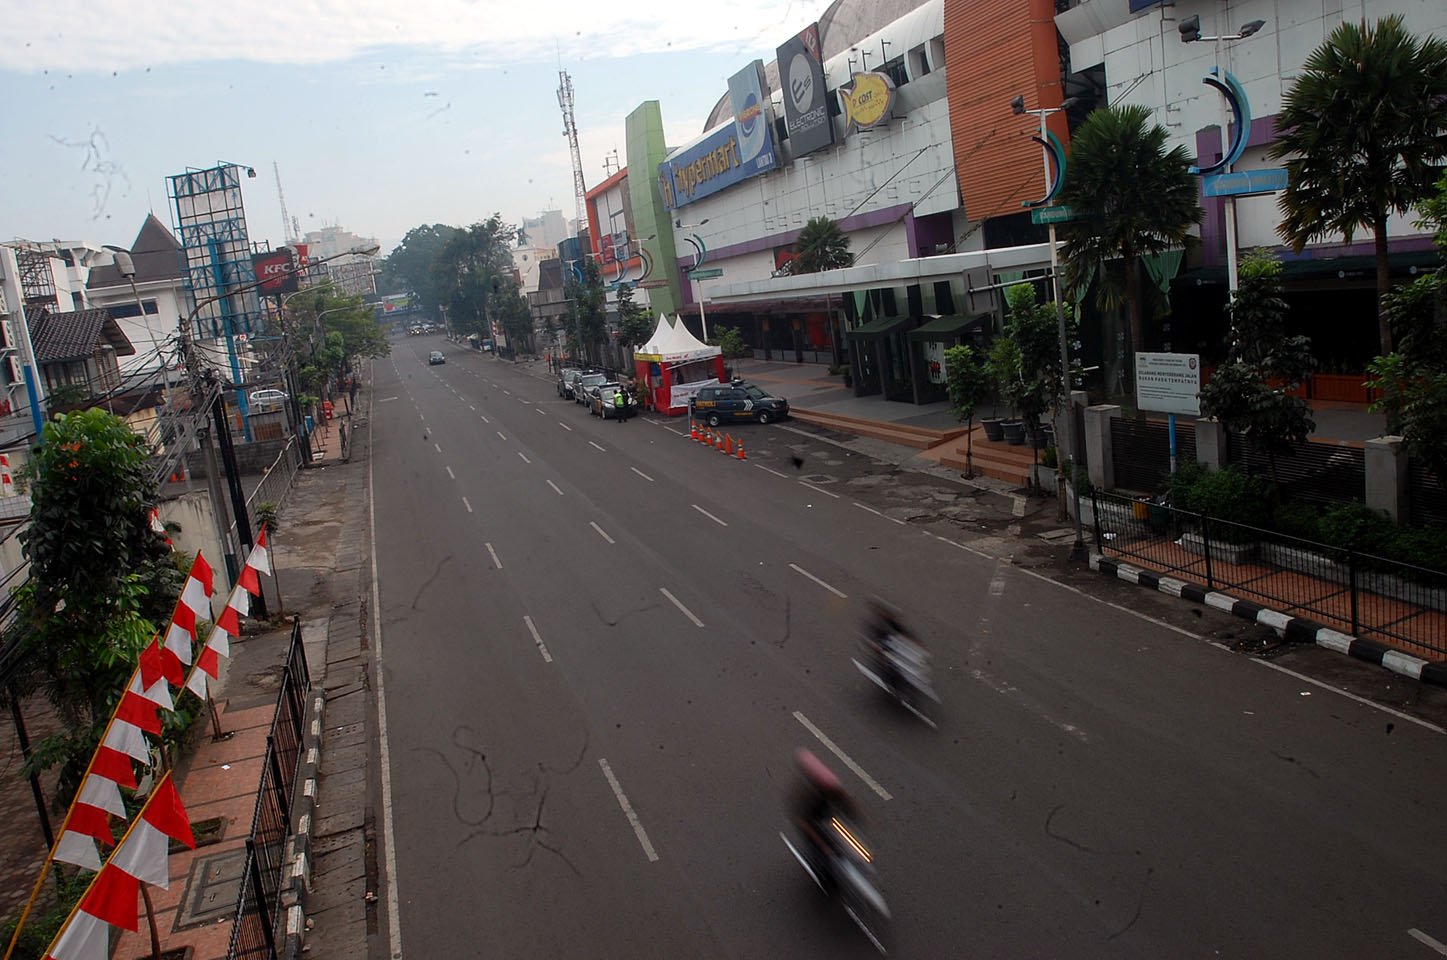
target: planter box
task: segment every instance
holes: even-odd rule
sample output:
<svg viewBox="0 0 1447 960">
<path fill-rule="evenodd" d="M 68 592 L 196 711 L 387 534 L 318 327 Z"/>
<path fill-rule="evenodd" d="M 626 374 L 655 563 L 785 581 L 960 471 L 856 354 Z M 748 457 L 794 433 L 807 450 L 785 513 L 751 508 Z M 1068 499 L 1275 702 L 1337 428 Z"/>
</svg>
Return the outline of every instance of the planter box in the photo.
<svg viewBox="0 0 1447 960">
<path fill-rule="evenodd" d="M 1025 426 L 1023 421 L 1006 421 L 1003 425 L 1004 438 L 1006 443 L 1013 446 L 1020 446 L 1024 444 L 1026 438 L 1025 431 Z"/>
<path fill-rule="evenodd" d="M 1238 544 L 1227 543 L 1213 539 L 1210 544 L 1210 554 L 1212 559 L 1234 564 L 1240 564 L 1248 562 L 1257 556 L 1260 546 L 1257 542 Z M 1187 532 L 1182 534 L 1178 543 L 1189 552 L 1202 556 L 1206 556 L 1205 541 L 1198 533 Z"/>
<path fill-rule="evenodd" d="M 987 439 L 996 442 L 1000 442 L 1004 440 L 1003 418 L 982 418 L 980 422 L 984 430 Z"/>
</svg>

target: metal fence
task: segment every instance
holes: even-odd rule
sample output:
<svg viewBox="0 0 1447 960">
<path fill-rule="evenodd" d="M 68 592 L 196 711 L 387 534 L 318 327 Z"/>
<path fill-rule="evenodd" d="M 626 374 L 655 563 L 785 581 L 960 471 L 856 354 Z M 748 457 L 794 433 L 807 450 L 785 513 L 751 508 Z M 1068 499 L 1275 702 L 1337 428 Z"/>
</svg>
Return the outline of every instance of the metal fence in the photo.
<svg viewBox="0 0 1447 960">
<path fill-rule="evenodd" d="M 1164 422 L 1115 417 L 1111 422 L 1111 443 L 1116 485 L 1129 490 L 1154 491 L 1163 487 L 1170 472 L 1169 441 L 1169 426 Z M 1179 463 L 1193 462 L 1196 458 L 1195 430 L 1193 423 L 1177 422 L 1177 455 Z"/>
<path fill-rule="evenodd" d="M 295 623 L 283 671 L 276 710 L 266 744 L 261 780 L 250 834 L 246 843 L 246 857 L 228 954 L 229 960 L 277 957 L 284 913 L 279 898 L 285 866 L 285 847 L 290 825 L 310 677 L 303 646 L 300 623 Z"/>
<path fill-rule="evenodd" d="M 1434 524 L 1447 527 L 1447 484 L 1440 483 L 1431 470 L 1419 458 L 1414 458 L 1409 462 L 1408 475 L 1408 506 L 1411 524 L 1420 525 Z"/>
<path fill-rule="evenodd" d="M 1307 442 L 1297 444 L 1290 455 L 1276 457 L 1275 469 L 1282 495 L 1287 499 L 1326 504 L 1363 501 L 1365 493 L 1365 456 L 1362 448 L 1339 444 Z M 1233 433 L 1228 437 L 1228 456 L 1231 463 L 1239 465 L 1251 474 L 1268 475 L 1270 466 L 1267 456 L 1253 449 L 1245 436 Z"/>
<path fill-rule="evenodd" d="M 1240 598 L 1262 603 L 1352 635 L 1371 638 L 1425 659 L 1447 660 L 1447 571 L 1424 568 L 1128 497 L 1097 491 L 1090 495 L 1096 544 L 1099 553 L 1127 557 L 1144 567 L 1183 576 L 1212 590 L 1227 590 Z"/>
</svg>

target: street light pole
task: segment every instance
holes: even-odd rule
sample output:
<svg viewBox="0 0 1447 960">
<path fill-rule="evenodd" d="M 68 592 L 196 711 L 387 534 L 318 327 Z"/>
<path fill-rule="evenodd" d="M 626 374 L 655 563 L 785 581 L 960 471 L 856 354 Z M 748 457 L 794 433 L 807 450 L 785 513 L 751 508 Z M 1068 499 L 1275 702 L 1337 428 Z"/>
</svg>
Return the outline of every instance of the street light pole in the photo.
<svg viewBox="0 0 1447 960">
<path fill-rule="evenodd" d="M 1070 554 L 1070 561 L 1081 561 L 1087 558 L 1082 526 L 1078 479 L 1075 475 L 1076 452 L 1075 410 L 1070 398 L 1072 384 L 1066 321 L 1063 307 L 1059 277 L 1060 270 L 1056 226 L 1052 220 L 1048 225 L 1052 290 L 1058 329 L 1063 394 L 1065 441 L 1068 457 L 1069 470 L 1067 474 L 1073 495 L 1075 537 Z M 1017 97 L 1011 107 L 1016 115 L 1033 115 L 1039 118 L 1039 140 L 1042 146 L 1042 163 L 1047 196 L 1053 194 L 1055 185 L 1051 173 L 1047 118 L 1053 114 L 1063 112 L 1076 101 L 1072 98 L 1067 100 L 1059 107 L 1028 110 L 1023 107 L 1023 98 Z"/>
</svg>

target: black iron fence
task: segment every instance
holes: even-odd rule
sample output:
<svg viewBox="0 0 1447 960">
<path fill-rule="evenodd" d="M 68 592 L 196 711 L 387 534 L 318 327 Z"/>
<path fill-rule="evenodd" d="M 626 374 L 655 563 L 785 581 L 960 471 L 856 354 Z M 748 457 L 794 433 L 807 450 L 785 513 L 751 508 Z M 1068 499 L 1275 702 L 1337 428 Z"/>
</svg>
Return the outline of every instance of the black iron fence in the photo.
<svg viewBox="0 0 1447 960">
<path fill-rule="evenodd" d="M 1420 458 L 1414 458 L 1409 462 L 1408 475 L 1408 505 L 1411 523 L 1418 525 L 1434 524 L 1447 527 L 1447 485 L 1440 481 Z"/>
<path fill-rule="evenodd" d="M 1275 463 L 1276 475 L 1283 496 L 1292 500 L 1328 504 L 1344 502 L 1362 502 L 1365 494 L 1365 458 L 1363 449 L 1340 443 L 1305 442 L 1296 445 L 1289 455 L 1278 456 Z M 1228 438 L 1228 456 L 1231 463 L 1239 465 L 1249 473 L 1267 476 L 1270 471 L 1270 460 L 1266 455 L 1255 450 L 1244 436 L 1232 432 Z"/>
<path fill-rule="evenodd" d="M 1139 565 L 1205 585 L 1356 636 L 1371 638 L 1428 660 L 1447 660 L 1447 571 L 1420 567 L 1142 500 L 1094 490 L 1091 499 L 1096 546 L 1100 554 L 1127 557 Z"/>
<path fill-rule="evenodd" d="M 1166 422 L 1115 417 L 1111 423 L 1112 458 L 1116 485 L 1129 490 L 1152 491 L 1162 488 L 1170 474 L 1169 428 Z M 1177 463 L 1195 462 L 1196 457 L 1195 426 L 1183 418 L 1177 422 Z"/>
<path fill-rule="evenodd" d="M 276 958 L 281 941 L 284 915 L 279 898 L 285 866 L 285 843 L 289 832 L 310 679 L 302 641 L 300 624 L 295 622 L 282 675 L 277 707 L 267 741 L 260 785 L 249 838 L 246 843 L 246 858 L 227 960 Z"/>
</svg>

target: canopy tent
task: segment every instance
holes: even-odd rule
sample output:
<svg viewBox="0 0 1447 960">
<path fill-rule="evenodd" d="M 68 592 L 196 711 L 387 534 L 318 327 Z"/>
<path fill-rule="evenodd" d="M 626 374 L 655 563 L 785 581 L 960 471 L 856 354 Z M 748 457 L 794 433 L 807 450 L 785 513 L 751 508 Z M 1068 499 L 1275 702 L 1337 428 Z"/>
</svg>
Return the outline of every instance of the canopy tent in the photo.
<svg viewBox="0 0 1447 960">
<path fill-rule="evenodd" d="M 695 338 L 678 317 L 671 324 L 666 316 L 661 316 L 658 325 L 646 343 L 634 352 L 635 370 L 639 383 L 644 384 L 650 406 L 669 415 L 678 415 L 687 412 L 689 399 L 704 385 L 723 381 L 724 367 L 721 348 L 703 343 Z"/>
</svg>

